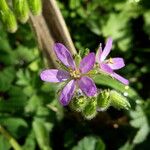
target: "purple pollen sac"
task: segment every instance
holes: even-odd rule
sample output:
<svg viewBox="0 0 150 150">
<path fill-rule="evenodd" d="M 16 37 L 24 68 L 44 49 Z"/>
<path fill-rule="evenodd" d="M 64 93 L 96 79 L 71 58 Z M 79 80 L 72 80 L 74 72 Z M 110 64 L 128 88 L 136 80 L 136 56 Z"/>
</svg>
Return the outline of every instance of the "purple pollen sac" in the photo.
<svg viewBox="0 0 150 150">
<path fill-rule="evenodd" d="M 121 82 L 126 85 L 130 84 L 129 83 L 129 81 L 118 74 L 114 71 L 122 68 L 125 66 L 123 58 L 118 57 L 114 58 L 106 59 L 106 58 L 109 54 L 111 50 L 112 46 L 112 38 L 108 38 L 108 39 L 105 46 L 103 50 L 102 51 L 102 47 L 100 46 L 97 52 L 96 56 L 96 60 L 100 67 L 100 69 L 108 74 Z"/>
<path fill-rule="evenodd" d="M 91 78 L 89 78 L 87 73 L 91 70 L 93 69 L 95 62 L 95 55 L 94 53 L 90 53 L 82 59 L 79 65 L 79 68 L 77 68 L 75 63 L 70 52 L 69 51 L 64 45 L 60 43 L 56 43 L 54 46 L 54 50 L 57 57 L 61 62 L 61 63 L 67 67 L 69 71 L 64 70 L 50 69 L 49 69 L 42 71 L 40 75 L 41 79 L 42 80 L 48 82 L 56 82 L 54 83 L 62 82 L 66 82 L 66 84 L 60 93 L 59 102 L 64 106 L 68 105 L 73 96 L 76 89 L 77 88 L 81 89 L 83 93 L 87 96 L 93 96 L 97 93 L 97 89 L 95 84 Z"/>
</svg>

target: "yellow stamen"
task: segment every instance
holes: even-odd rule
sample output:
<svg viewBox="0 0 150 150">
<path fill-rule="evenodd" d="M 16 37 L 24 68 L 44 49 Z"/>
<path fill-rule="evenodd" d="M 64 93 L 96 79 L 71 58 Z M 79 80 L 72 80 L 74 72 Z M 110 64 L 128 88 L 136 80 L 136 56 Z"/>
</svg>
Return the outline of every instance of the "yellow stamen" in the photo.
<svg viewBox="0 0 150 150">
<path fill-rule="evenodd" d="M 75 69 L 77 70 L 70 70 L 70 75 L 71 77 L 76 79 L 81 77 L 81 74 L 79 69 Z"/>
<path fill-rule="evenodd" d="M 113 64 L 114 63 L 112 58 L 109 58 L 107 61 L 107 63 Z"/>
</svg>

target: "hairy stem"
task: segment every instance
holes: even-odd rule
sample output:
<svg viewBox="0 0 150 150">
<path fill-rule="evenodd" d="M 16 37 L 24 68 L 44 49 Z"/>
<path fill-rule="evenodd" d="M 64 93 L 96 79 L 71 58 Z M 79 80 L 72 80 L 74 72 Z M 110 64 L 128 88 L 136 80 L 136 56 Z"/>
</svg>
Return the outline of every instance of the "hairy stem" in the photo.
<svg viewBox="0 0 150 150">
<path fill-rule="evenodd" d="M 6 131 L 0 124 L 0 132 L 9 142 L 14 149 L 15 150 L 22 150 L 21 146 L 18 144 L 18 142 Z"/>
<path fill-rule="evenodd" d="M 60 11 L 55 0 L 43 0 L 43 11 L 42 15 L 38 16 L 36 16 L 30 15 L 30 23 L 34 32 L 36 35 L 37 40 L 39 48 L 40 48 L 46 57 L 48 61 L 49 66 L 52 67 L 57 67 L 56 58 L 55 53 L 54 55 L 53 47 L 55 42 L 60 42 L 64 44 L 70 51 L 73 55 L 76 54 L 76 51 L 70 35 L 64 20 Z"/>
</svg>

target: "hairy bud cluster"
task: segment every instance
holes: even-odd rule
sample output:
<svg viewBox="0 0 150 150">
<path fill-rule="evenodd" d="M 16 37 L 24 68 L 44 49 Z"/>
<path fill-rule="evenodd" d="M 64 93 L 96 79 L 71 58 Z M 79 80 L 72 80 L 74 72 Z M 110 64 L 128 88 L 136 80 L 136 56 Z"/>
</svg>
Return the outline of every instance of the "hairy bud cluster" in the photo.
<svg viewBox="0 0 150 150">
<path fill-rule="evenodd" d="M 40 15 L 42 11 L 42 4 L 41 0 L 13 0 L 13 3 L 12 8 L 9 7 L 6 0 L 0 0 L 0 17 L 4 26 L 7 30 L 7 31 L 12 33 L 16 32 L 17 28 L 17 22 L 16 18 L 22 23 L 26 23 L 28 21 L 29 17 L 30 9 L 33 15 Z"/>
<path fill-rule="evenodd" d="M 26 0 L 14 0 L 13 2 L 13 6 L 16 16 L 21 23 L 26 23 L 29 18 L 29 9 L 28 4 Z"/>
<path fill-rule="evenodd" d="M 97 96 L 93 97 L 86 97 L 83 93 L 82 95 L 78 97 L 77 95 L 73 98 L 69 105 L 74 111 L 81 112 L 84 118 L 89 120 L 94 118 L 97 114 L 97 112 L 101 111 L 105 111 L 111 106 L 117 109 L 124 109 L 128 110 L 130 107 L 130 105 L 126 98 L 120 93 L 114 90 L 102 90 L 104 91 L 100 91 L 100 92 Z"/>
</svg>

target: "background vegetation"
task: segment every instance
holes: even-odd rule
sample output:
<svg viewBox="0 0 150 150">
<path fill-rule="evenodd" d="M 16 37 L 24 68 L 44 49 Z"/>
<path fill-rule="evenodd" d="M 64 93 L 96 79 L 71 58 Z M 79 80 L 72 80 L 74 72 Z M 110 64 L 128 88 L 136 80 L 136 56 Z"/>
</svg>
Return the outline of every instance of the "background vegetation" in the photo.
<svg viewBox="0 0 150 150">
<path fill-rule="evenodd" d="M 100 88 L 105 87 L 113 88 L 123 93 L 128 92 L 128 98 L 132 106 L 131 110 L 127 111 L 118 110 L 110 108 L 105 112 L 100 112 L 95 119 L 88 121 L 82 118 L 80 114 L 73 112 L 68 108 L 63 108 L 59 103 L 55 95 L 55 91 L 57 90 L 57 86 L 53 84 L 44 83 L 40 80 L 39 75 L 40 71 L 45 67 L 44 60 L 40 52 L 37 47 L 34 36 L 28 24 L 19 26 L 19 30 L 14 34 L 10 34 L 5 31 L 4 26 L 0 23 L 0 129 L 2 134 L 0 134 L 0 150 L 9 150 L 17 142 L 23 150 L 53 150 L 105 150 L 103 149 L 113 150 L 119 149 L 120 150 L 145 150 L 149 149 L 150 137 L 149 130 L 150 132 L 150 90 L 149 86 L 150 80 L 150 65 L 149 61 L 150 47 L 150 5 L 149 0 L 75 0 L 65 0 L 63 1 L 58 1 L 61 10 L 69 29 L 77 50 L 82 50 L 88 47 L 91 51 L 95 51 L 100 42 L 104 44 L 107 37 L 110 36 L 114 39 L 112 56 L 120 56 L 124 58 L 126 62 L 126 67 L 119 72 L 130 80 L 130 88 L 126 91 L 122 85 L 112 82 L 108 83 L 103 80 L 98 80 L 97 83 Z"/>
</svg>

